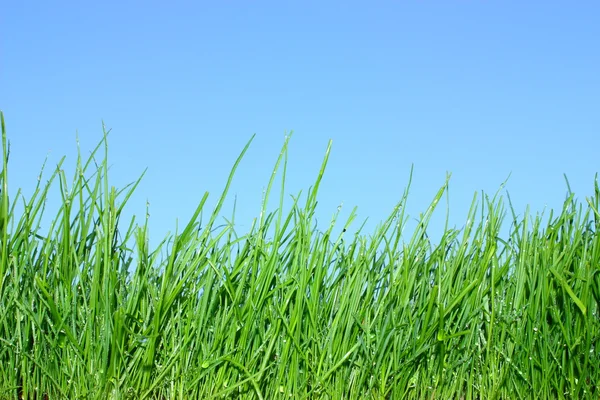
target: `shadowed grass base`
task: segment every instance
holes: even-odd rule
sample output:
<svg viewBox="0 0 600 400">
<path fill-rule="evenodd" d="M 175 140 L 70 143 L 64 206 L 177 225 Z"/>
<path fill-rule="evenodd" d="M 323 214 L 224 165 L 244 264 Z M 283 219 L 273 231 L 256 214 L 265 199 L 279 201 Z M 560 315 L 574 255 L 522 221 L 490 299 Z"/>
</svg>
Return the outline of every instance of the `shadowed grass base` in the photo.
<svg viewBox="0 0 600 400">
<path fill-rule="evenodd" d="M 598 398 L 600 394 L 600 315 L 600 241 L 598 237 L 600 192 L 596 181 L 593 196 L 580 206 L 570 192 L 562 210 L 545 218 L 527 215 L 518 219 L 509 203 L 510 234 L 502 239 L 499 233 L 506 214 L 502 197 L 484 198 L 480 205 L 474 201 L 463 230 L 446 229 L 439 243 L 432 243 L 425 234 L 430 217 L 447 189 L 447 182 L 435 196 L 412 236 L 404 237 L 406 193 L 389 216 L 371 235 L 332 234 L 335 224 L 347 228 L 355 216 L 344 222 L 333 221 L 325 233 L 312 229 L 319 186 L 330 148 L 315 183 L 302 202 L 298 198 L 288 212 L 283 210 L 287 139 L 274 169 L 281 172 L 282 187 L 276 212 L 268 212 L 267 203 L 275 175 L 269 183 L 262 212 L 248 233 L 239 237 L 230 225 L 214 228 L 234 172 L 248 145 L 238 159 L 219 202 L 202 228 L 197 220 L 205 211 L 206 194 L 188 225 L 153 249 L 148 248 L 147 223 L 120 223 L 121 211 L 139 181 L 120 191 L 108 184 L 106 135 L 87 161 L 78 157 L 75 178 L 69 185 L 59 163 L 46 185 L 39 184 L 31 199 L 8 198 L 8 151 L 2 115 L 3 164 L 0 184 L 0 399 L 114 398 L 191 399 L 523 399 Z M 39 225 L 50 186 L 59 184 L 63 202 L 48 232 L 40 232 Z M 23 215 L 14 215 L 16 202 L 23 203 Z M 103 160 L 94 161 L 101 148 L 105 151 Z"/>
</svg>

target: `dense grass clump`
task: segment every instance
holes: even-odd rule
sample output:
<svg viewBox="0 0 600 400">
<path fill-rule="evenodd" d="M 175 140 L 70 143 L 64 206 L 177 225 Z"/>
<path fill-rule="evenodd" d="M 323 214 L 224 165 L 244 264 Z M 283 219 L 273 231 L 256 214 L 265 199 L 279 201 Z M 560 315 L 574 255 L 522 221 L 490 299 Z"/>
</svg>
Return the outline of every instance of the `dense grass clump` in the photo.
<svg viewBox="0 0 600 400">
<path fill-rule="evenodd" d="M 98 151 L 107 151 L 106 136 L 86 161 L 78 158 L 73 182 L 69 185 L 60 163 L 45 185 L 39 184 L 31 198 L 8 198 L 8 152 L 5 128 L 2 118 L 3 163 L 0 178 L 0 399 L 114 398 L 349 399 L 441 399 L 598 398 L 600 394 L 600 240 L 598 236 L 600 192 L 596 181 L 593 195 L 581 206 L 570 192 L 561 211 L 546 218 L 526 214 L 518 219 L 509 202 L 510 232 L 504 239 L 499 233 L 506 214 L 501 196 L 473 202 L 464 229 L 446 229 L 438 243 L 432 243 L 426 234 L 431 215 L 447 189 L 447 182 L 437 193 L 410 237 L 404 237 L 406 193 L 388 217 L 371 235 L 341 233 L 333 236 L 336 218 L 324 233 L 313 228 L 317 194 L 329 151 L 315 183 L 302 202 L 297 197 L 289 211 L 283 211 L 283 183 L 277 211 L 268 213 L 267 202 L 274 178 L 269 182 L 262 212 L 248 233 L 239 237 L 230 225 L 215 227 L 234 172 L 248 145 L 236 163 L 217 206 L 200 225 L 207 194 L 185 228 L 164 240 L 156 249 L 149 249 L 146 224 L 120 222 L 123 208 L 139 181 L 120 191 L 109 185 L 106 156 L 96 161 Z M 48 232 L 40 232 L 40 223 L 51 184 L 60 186 L 62 204 Z M 275 167 L 285 181 L 287 139 Z M 16 202 L 23 202 L 23 215 L 15 215 Z M 338 228 L 348 228 L 354 214 Z"/>
</svg>

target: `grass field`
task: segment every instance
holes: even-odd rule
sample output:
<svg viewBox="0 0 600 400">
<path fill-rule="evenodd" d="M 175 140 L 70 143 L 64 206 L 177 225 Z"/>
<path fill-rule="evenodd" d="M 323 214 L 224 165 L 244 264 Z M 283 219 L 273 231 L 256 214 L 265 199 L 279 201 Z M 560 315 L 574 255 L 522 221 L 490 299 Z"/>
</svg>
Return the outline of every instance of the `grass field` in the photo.
<svg viewBox="0 0 600 400">
<path fill-rule="evenodd" d="M 591 196 L 579 203 L 569 191 L 562 209 L 546 216 L 517 214 L 503 196 L 485 197 L 474 201 L 463 229 L 446 228 L 439 242 L 432 243 L 426 234 L 429 219 L 448 188 L 446 182 L 426 209 L 415 232 L 403 233 L 407 193 L 374 232 L 343 233 L 352 220 L 334 221 L 324 233 L 313 228 L 317 194 L 329 150 L 313 187 L 288 210 L 283 210 L 284 193 L 270 193 L 275 178 L 285 181 L 287 140 L 264 198 L 279 201 L 272 213 L 266 204 L 249 232 L 240 235 L 229 225 L 219 227 L 223 201 L 234 173 L 248 145 L 237 160 L 217 207 L 207 211 L 205 194 L 189 224 L 153 249 L 149 248 L 146 222 L 121 221 L 122 210 L 138 183 L 120 190 L 109 185 L 106 134 L 89 159 L 78 158 L 72 183 L 68 182 L 60 164 L 29 198 L 8 196 L 10 158 L 4 119 L 2 115 L 3 158 L 0 203 L 0 399 L 124 398 L 181 399 L 521 399 L 600 398 L 600 237 L 600 191 L 596 182 Z M 54 224 L 45 232 L 39 228 L 50 186 L 57 184 L 62 195 L 61 209 L 52 211 Z M 500 236 L 501 227 L 510 227 L 507 237 Z M 15 204 L 22 203 L 24 211 L 17 216 Z"/>
</svg>

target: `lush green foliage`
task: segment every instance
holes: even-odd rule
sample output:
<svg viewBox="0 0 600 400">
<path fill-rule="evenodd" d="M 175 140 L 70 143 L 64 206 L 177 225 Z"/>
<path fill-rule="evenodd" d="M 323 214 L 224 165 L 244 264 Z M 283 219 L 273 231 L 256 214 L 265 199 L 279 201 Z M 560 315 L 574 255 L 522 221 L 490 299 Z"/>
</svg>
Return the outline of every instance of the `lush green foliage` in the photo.
<svg viewBox="0 0 600 400">
<path fill-rule="evenodd" d="M 372 235 L 342 233 L 333 236 L 335 217 L 325 233 L 313 229 L 317 194 L 329 149 L 315 184 L 301 202 L 297 197 L 289 212 L 283 212 L 284 185 L 275 212 L 268 212 L 267 203 L 275 175 L 269 183 L 263 209 L 249 233 L 238 237 L 231 224 L 218 228 L 215 224 L 234 172 L 245 150 L 237 161 L 216 209 L 200 225 L 207 194 L 187 226 L 152 250 L 148 248 L 147 223 L 120 223 L 123 208 L 138 182 L 120 191 L 108 184 L 106 155 L 96 164 L 97 151 L 107 150 L 106 135 L 87 161 L 78 158 L 74 180 L 69 187 L 61 162 L 45 185 L 39 184 L 31 199 L 9 199 L 6 132 L 2 118 L 3 159 L 0 202 L 0 398 L 241 398 L 248 399 L 555 398 L 598 398 L 600 394 L 600 268 L 600 192 L 596 183 L 593 196 L 581 206 L 570 192 L 562 210 L 555 215 L 517 217 L 510 203 L 506 213 L 501 196 L 474 201 L 463 229 L 446 229 L 439 243 L 432 243 L 425 234 L 431 215 L 447 189 L 447 182 L 437 193 L 411 237 L 403 237 L 405 196 Z M 47 234 L 38 228 L 52 184 L 60 186 L 62 204 Z M 275 167 L 285 182 L 287 140 Z M 509 215 L 510 233 L 504 241 L 499 235 L 505 214 Z M 23 202 L 23 215 L 15 215 L 15 203 Z M 338 230 L 352 223 L 354 213 Z"/>
</svg>

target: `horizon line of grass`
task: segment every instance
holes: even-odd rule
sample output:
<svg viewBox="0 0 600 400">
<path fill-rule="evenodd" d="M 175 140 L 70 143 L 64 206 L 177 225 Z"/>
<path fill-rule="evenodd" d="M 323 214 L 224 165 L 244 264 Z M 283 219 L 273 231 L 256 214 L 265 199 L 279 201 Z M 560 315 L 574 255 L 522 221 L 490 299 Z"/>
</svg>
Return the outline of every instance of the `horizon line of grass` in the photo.
<svg viewBox="0 0 600 400">
<path fill-rule="evenodd" d="M 411 236 L 405 237 L 405 206 L 411 183 L 386 220 L 370 235 L 344 233 L 356 217 L 355 209 L 346 221 L 338 221 L 337 213 L 324 233 L 313 228 L 318 192 L 331 147 L 329 142 L 319 173 L 304 199 L 297 195 L 289 212 L 283 209 L 289 135 L 285 140 L 268 183 L 259 217 L 246 234 L 240 235 L 232 228 L 236 211 L 227 225 L 214 227 L 234 175 L 252 140 L 245 145 L 206 224 L 199 224 L 209 193 L 205 193 L 188 224 L 150 250 L 147 221 L 121 224 L 122 211 L 142 178 L 119 190 L 109 183 L 107 131 L 86 161 L 78 151 L 75 176 L 69 186 L 63 168 L 64 157 L 44 185 L 39 181 L 30 200 L 18 192 L 13 200 L 8 197 L 8 147 L 4 116 L 0 111 L 3 156 L 0 189 L 0 399 L 71 398 L 98 399 L 102 398 L 379 399 L 460 398 L 464 399 L 597 398 L 600 394 L 600 238 L 600 192 L 596 178 L 593 195 L 580 205 L 570 190 L 561 210 L 544 220 L 539 215 L 518 217 L 508 197 L 508 211 L 501 195 L 473 199 L 465 226 L 459 230 L 446 227 L 439 242 L 433 244 L 427 236 L 428 223 L 448 188 L 448 178 L 433 198 Z M 49 190 L 57 180 L 63 201 L 46 235 L 39 232 Z M 278 172 L 281 185 L 276 211 L 269 211 L 268 203 Z M 510 233 L 502 239 L 500 229 L 509 214 Z M 16 201 L 23 202 L 23 215 L 15 215 Z M 344 227 L 338 236 L 332 233 L 337 223 Z"/>
</svg>

